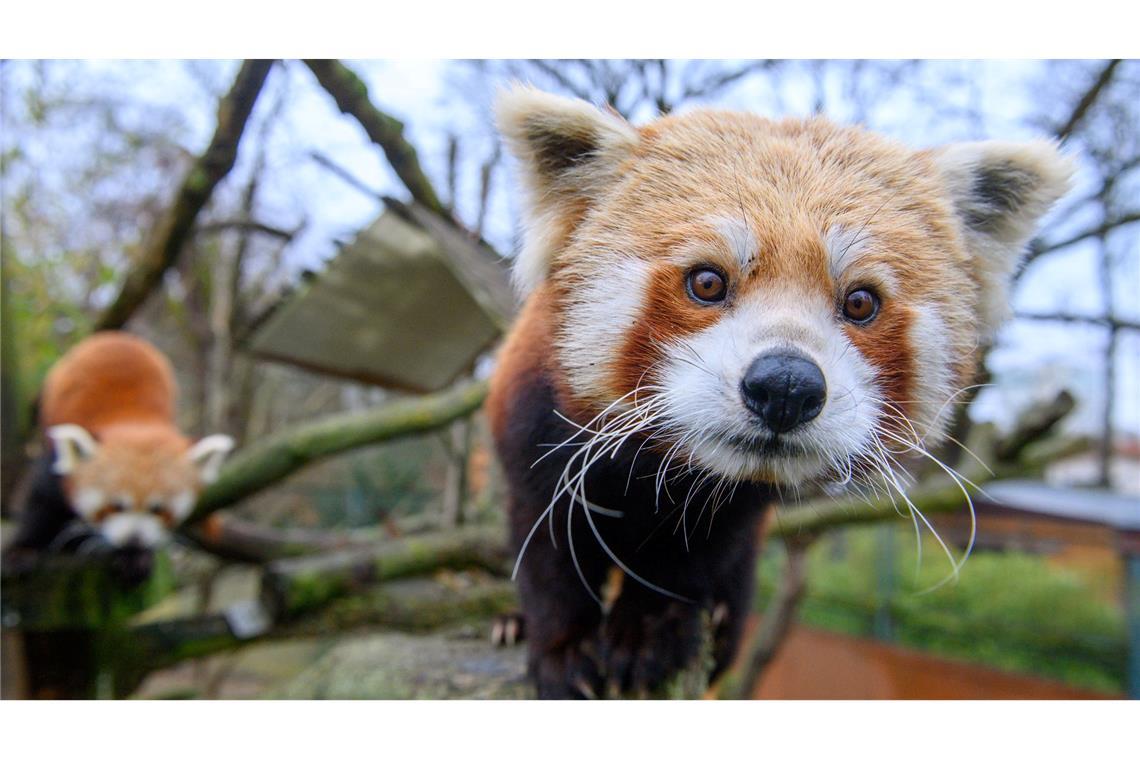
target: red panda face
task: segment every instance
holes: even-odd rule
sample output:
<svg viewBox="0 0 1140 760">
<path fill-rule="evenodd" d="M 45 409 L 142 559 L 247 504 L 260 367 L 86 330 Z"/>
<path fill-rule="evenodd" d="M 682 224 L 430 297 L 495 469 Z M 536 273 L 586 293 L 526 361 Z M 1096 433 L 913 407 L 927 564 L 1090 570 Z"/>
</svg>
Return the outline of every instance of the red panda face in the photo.
<svg viewBox="0 0 1140 760">
<path fill-rule="evenodd" d="M 1070 166 L 1051 143 L 978 143 L 917 152 L 861 130 L 819 120 L 775 122 L 739 113 L 701 112 L 667 117 L 640 129 L 582 103 L 518 89 L 499 101 L 499 125 L 520 161 L 529 198 L 526 245 L 515 270 L 520 285 L 553 300 L 558 370 L 575 403 L 603 419 L 619 414 L 630 431 L 637 426 L 672 458 L 730 478 L 797 484 L 814 477 L 844 478 L 899 449 L 921 449 L 940 440 L 956 394 L 970 382 L 976 347 L 988 338 L 1005 313 L 1007 282 L 1036 220 L 1066 189 Z"/>
<path fill-rule="evenodd" d="M 225 436 L 211 436 L 193 444 L 171 428 L 149 425 L 122 425 L 106 429 L 98 442 L 80 426 L 59 424 L 48 431 L 56 450 L 55 471 L 63 477 L 65 491 L 76 514 L 98 531 L 111 545 L 118 546 L 136 545 L 150 549 L 166 543 L 172 530 L 190 514 L 204 485 L 215 477 L 225 454 L 232 446 L 232 440 Z"/>
</svg>

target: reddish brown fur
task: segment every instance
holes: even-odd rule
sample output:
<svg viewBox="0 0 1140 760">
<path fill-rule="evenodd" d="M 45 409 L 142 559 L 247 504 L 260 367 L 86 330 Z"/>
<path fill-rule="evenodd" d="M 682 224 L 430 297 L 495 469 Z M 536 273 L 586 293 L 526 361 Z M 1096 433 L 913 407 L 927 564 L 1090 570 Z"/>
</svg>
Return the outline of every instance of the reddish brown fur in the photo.
<svg viewBox="0 0 1140 760">
<path fill-rule="evenodd" d="M 668 116 L 639 129 L 583 104 L 521 88 L 502 98 L 496 114 L 509 146 L 522 163 L 528 205 L 526 242 L 514 271 L 530 296 L 500 355 L 487 406 L 510 491 L 511 536 L 516 548 L 530 547 L 518 570 L 533 674 L 541 696 L 590 695 L 606 680 L 622 689 L 649 685 L 697 656 L 691 632 L 700 612 L 726 609 L 727 628 L 713 652 L 718 669 L 730 662 L 751 597 L 755 522 L 778 483 L 800 484 L 836 474 L 819 468 L 864 462 L 876 443 L 934 444 L 943 431 L 945 402 L 969 380 L 976 348 L 1002 320 L 1008 277 L 1036 218 L 1064 191 L 1069 166 L 1049 144 L 976 143 L 918 152 L 882 137 L 819 119 L 773 121 L 747 114 L 703 110 Z M 792 413 L 800 415 L 823 387 L 803 365 L 822 364 L 833 397 L 807 414 L 806 456 L 783 455 L 775 444 L 790 428 L 768 416 L 767 361 L 785 361 L 784 394 L 803 381 Z M 686 292 L 685 277 L 697 267 L 718 268 L 728 283 L 724 302 L 700 302 Z M 687 531 L 689 499 L 711 482 L 730 502 L 710 510 L 708 529 Z M 842 312 L 846 295 L 858 287 L 881 297 L 875 317 L 856 325 Z M 653 582 L 625 583 L 615 602 L 605 592 L 618 556 L 637 566 Z M 550 446 L 579 439 L 579 426 L 624 404 L 626 410 L 586 444 Z M 679 606 L 660 593 L 671 584 L 696 604 Z M 689 447 L 688 466 L 668 469 L 679 446 Z M 682 533 L 659 530 L 679 510 Z M 569 540 L 589 524 L 597 542 Z M 590 511 L 618 510 L 595 526 Z M 675 441 L 667 453 L 645 445 Z M 646 398 L 623 398 L 644 384 Z M 758 440 L 761 416 L 771 434 Z M 554 541 L 563 525 L 567 542 Z"/>
<path fill-rule="evenodd" d="M 40 414 L 45 427 L 68 423 L 80 425 L 96 436 L 108 427 L 127 423 L 174 427 L 176 388 L 170 363 L 160 352 L 144 340 L 123 332 L 100 332 L 74 346 L 50 371 L 44 383 Z"/>
<path fill-rule="evenodd" d="M 910 308 L 903 303 L 885 311 L 871 323 L 865 326 L 850 326 L 845 329 L 849 338 L 862 355 L 877 371 L 877 384 L 886 401 L 894 407 L 893 413 L 901 413 L 910 418 L 915 371 L 913 347 L 910 338 Z"/>
<path fill-rule="evenodd" d="M 556 392 L 564 409 L 575 415 L 585 415 L 588 409 L 576 401 L 563 382 L 553 350 L 558 298 L 549 286 L 542 286 L 526 303 L 511 332 L 497 354 L 496 371 L 491 379 L 489 395 L 483 408 L 494 435 L 501 435 L 503 429 L 514 410 L 512 400 L 519 397 L 521 388 L 535 381 L 537 371 L 554 370 L 550 374 L 556 386 Z"/>
<path fill-rule="evenodd" d="M 124 332 L 98 332 L 73 347 L 50 371 L 44 383 L 40 412 L 45 429 L 64 423 L 81 426 L 100 442 L 100 449 L 114 467 L 101 466 L 97 472 L 78 471 L 64 481 L 65 490 L 72 494 L 88 477 L 97 477 L 100 489 L 106 494 L 133 494 L 140 508 L 146 508 L 141 502 L 151 494 L 164 494 L 194 486 L 199 482 L 194 466 L 185 455 L 192 442 L 177 429 L 174 416 L 177 391 L 170 362 L 148 342 Z"/>
<path fill-rule="evenodd" d="M 622 396 L 648 380 L 654 380 L 653 369 L 660 355 L 660 345 L 713 325 L 719 316 L 716 307 L 704 307 L 694 303 L 686 294 L 683 285 L 685 270 L 666 264 L 654 267 L 647 290 L 648 299 L 640 319 L 630 331 L 624 346 L 618 354 L 612 368 L 614 385 L 611 391 L 614 397 Z"/>
<path fill-rule="evenodd" d="M 573 298 L 580 282 L 605 275 L 604 265 L 594 253 L 602 243 L 653 263 L 653 284 L 646 289 L 651 299 L 622 349 L 605 358 L 613 369 L 611 387 L 589 389 L 581 400 L 594 411 L 634 386 L 659 356 L 654 342 L 698 331 L 716 319 L 716 309 L 701 308 L 684 297 L 684 268 L 667 260 L 683 248 L 724 246 L 723 237 L 706 221 L 711 213 L 745 218 L 758 244 L 748 279 L 732 284 L 737 297 L 774 284 L 782 291 L 822 294 L 831 302 L 843 298 L 830 274 L 823 236 L 835 224 L 869 233 L 872 246 L 862 261 L 887 264 L 897 277 L 901 291 L 885 303 L 877 326 L 850 331 L 862 351 L 886 375 L 885 389 L 895 403 L 906 403 L 912 388 L 907 303 L 936 303 L 955 340 L 973 342 L 972 317 L 978 289 L 952 213 L 931 158 L 875 135 L 820 120 L 775 122 L 739 113 L 698 112 L 664 118 L 639 130 L 640 142 L 622 166 L 614 192 L 602 195 L 578 224 L 567 245 L 554 257 L 549 275 L 555 291 Z M 971 371 L 970 352 L 959 346 L 958 379 L 965 384 Z M 566 334 L 558 332 L 559 345 L 567 344 Z"/>
</svg>

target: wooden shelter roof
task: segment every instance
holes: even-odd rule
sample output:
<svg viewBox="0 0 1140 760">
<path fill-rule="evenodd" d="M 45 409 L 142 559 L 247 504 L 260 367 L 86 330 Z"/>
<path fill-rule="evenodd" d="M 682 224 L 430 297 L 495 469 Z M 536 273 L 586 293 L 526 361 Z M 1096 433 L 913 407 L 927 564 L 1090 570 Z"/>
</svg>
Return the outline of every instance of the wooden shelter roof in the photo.
<svg viewBox="0 0 1140 760">
<path fill-rule="evenodd" d="M 470 368 L 481 353 L 490 347 L 509 323 L 516 307 L 505 265 L 492 250 L 457 227 L 418 206 L 389 202 L 386 211 L 337 255 L 322 272 L 294 292 L 251 334 L 245 347 L 256 356 L 375 385 L 417 392 L 441 390 Z"/>
</svg>

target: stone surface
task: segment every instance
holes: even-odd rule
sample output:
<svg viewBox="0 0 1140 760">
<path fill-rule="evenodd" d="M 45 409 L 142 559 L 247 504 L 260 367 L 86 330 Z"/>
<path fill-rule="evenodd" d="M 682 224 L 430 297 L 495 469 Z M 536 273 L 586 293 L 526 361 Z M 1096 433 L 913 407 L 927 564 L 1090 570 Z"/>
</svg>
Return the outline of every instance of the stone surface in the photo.
<svg viewBox="0 0 1140 760">
<path fill-rule="evenodd" d="M 264 697 L 280 699 L 521 699 L 533 696 L 525 675 L 525 647 L 496 648 L 489 643 L 486 630 L 472 626 L 429 635 L 411 635 L 399 633 L 383 633 L 347 638 L 331 648 L 303 671 L 279 687 L 268 691 Z"/>
</svg>

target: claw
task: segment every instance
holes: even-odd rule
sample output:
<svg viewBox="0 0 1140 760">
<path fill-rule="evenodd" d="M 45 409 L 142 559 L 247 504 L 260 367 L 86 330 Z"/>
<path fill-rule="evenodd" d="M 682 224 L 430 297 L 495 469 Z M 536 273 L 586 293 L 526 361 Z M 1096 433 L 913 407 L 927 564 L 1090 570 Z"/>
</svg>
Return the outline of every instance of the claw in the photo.
<svg viewBox="0 0 1140 760">
<path fill-rule="evenodd" d="M 726 621 L 729 612 L 727 604 L 721 602 L 714 607 L 711 618 L 711 623 L 713 628 L 718 628 Z"/>
<path fill-rule="evenodd" d="M 595 700 L 598 698 L 596 693 L 592 686 L 588 683 L 584 677 L 580 676 L 574 679 L 574 687 L 587 699 Z"/>
<path fill-rule="evenodd" d="M 499 616 L 492 624 L 490 639 L 493 646 L 513 646 L 524 638 L 524 627 L 523 620 L 518 614 Z"/>
</svg>

